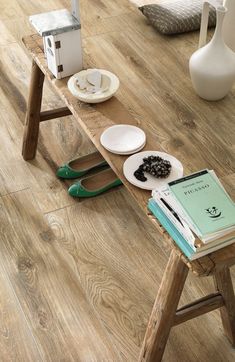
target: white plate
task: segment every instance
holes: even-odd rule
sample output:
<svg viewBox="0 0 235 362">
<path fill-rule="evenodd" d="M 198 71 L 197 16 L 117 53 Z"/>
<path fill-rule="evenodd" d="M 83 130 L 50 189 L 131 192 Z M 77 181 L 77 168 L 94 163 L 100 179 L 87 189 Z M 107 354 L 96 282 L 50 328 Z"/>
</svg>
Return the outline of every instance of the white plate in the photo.
<svg viewBox="0 0 235 362">
<path fill-rule="evenodd" d="M 100 138 L 100 143 L 101 141 L 102 146 L 111 152 L 118 154 L 129 154 L 135 152 L 145 146 L 146 140 L 146 136 L 143 130 L 135 126 L 120 124 L 122 125 L 117 125 L 109 127 L 103 132 Z"/>
<path fill-rule="evenodd" d="M 123 156 L 127 155 L 131 155 L 140 151 L 145 147 L 146 143 L 145 142 L 142 146 L 135 150 L 127 152 L 116 152 L 112 151 L 107 148 L 106 148 L 108 151 L 113 153 L 114 154 L 123 155 Z"/>
<path fill-rule="evenodd" d="M 163 152 L 153 151 L 144 151 L 133 155 L 128 158 L 125 162 L 123 166 L 123 171 L 124 175 L 129 182 L 138 187 L 144 189 L 148 190 L 152 190 L 156 188 L 159 188 L 166 184 L 183 176 L 183 166 L 179 160 L 172 156 L 168 154 Z M 151 175 L 147 173 L 144 173 L 148 181 L 142 182 L 136 179 L 134 173 L 143 162 L 143 158 L 152 155 L 159 156 L 166 160 L 170 161 L 172 167 L 170 175 L 166 178 L 162 179 L 158 179 Z"/>
<path fill-rule="evenodd" d="M 111 98 L 117 91 L 119 87 L 120 83 L 118 77 L 112 73 L 106 70 L 100 69 L 87 69 L 73 75 L 68 81 L 68 88 L 73 95 L 81 101 L 85 102 L 86 103 L 100 103 L 105 101 Z M 94 94 L 89 93 L 88 94 L 86 90 L 81 90 L 77 83 L 77 80 L 78 76 L 84 76 L 87 74 L 94 72 L 94 70 L 98 70 L 101 74 L 106 76 L 110 78 L 110 86 L 107 90 L 103 92 L 93 93 Z"/>
</svg>

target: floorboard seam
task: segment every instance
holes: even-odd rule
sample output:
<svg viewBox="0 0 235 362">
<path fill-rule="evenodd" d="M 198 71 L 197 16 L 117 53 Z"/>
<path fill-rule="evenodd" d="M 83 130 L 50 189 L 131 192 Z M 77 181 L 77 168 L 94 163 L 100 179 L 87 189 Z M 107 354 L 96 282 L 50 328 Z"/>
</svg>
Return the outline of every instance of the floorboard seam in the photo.
<svg viewBox="0 0 235 362">
<path fill-rule="evenodd" d="M 20 192 L 27 190 L 31 189 L 29 188 L 31 187 L 27 187 L 22 189 L 9 192 L 8 193 L 0 194 L 1 199 L 2 198 L 6 196 L 12 195 L 17 193 Z"/>
</svg>

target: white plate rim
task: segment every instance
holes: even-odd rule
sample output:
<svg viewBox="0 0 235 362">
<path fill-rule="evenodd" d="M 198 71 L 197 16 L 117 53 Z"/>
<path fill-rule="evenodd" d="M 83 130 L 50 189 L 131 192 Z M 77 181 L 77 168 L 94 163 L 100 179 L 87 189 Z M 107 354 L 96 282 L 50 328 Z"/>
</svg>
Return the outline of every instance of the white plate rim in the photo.
<svg viewBox="0 0 235 362">
<path fill-rule="evenodd" d="M 107 148 L 105 148 L 106 150 L 114 154 L 116 154 L 122 156 L 122 155 L 125 156 L 131 155 L 141 151 L 146 145 L 146 141 L 142 146 L 135 150 L 127 152 L 122 153 L 120 152 L 115 152 L 111 150 L 110 150 Z"/>
</svg>

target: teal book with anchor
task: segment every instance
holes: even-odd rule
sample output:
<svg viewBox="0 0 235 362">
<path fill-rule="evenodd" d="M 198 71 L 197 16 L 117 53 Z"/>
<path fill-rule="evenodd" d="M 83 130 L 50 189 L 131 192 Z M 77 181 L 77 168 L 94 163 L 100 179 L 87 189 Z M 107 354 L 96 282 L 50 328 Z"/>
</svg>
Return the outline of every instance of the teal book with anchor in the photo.
<svg viewBox="0 0 235 362">
<path fill-rule="evenodd" d="M 190 175 L 169 183 L 169 189 L 181 205 L 197 230 L 199 236 L 203 236 L 215 233 L 235 226 L 235 204 L 218 182 L 208 170 L 204 170 L 195 174 Z"/>
<path fill-rule="evenodd" d="M 199 248 L 194 247 L 188 243 L 172 222 L 169 220 L 167 216 L 155 201 L 153 198 L 148 201 L 148 208 L 156 218 L 159 222 L 165 229 L 178 246 L 188 259 L 194 260 L 208 254 L 221 248 L 229 245 L 235 242 L 234 236 L 229 236 L 226 241 L 219 244 L 213 245 L 209 248 L 205 249 L 198 247 Z"/>
<path fill-rule="evenodd" d="M 196 250 L 191 247 L 176 228 L 167 217 L 158 205 L 152 198 L 148 202 L 148 208 L 152 213 L 158 220 L 160 223 L 167 231 L 172 238 L 179 247 L 188 258 L 191 259 L 192 255 L 194 255 Z"/>
</svg>

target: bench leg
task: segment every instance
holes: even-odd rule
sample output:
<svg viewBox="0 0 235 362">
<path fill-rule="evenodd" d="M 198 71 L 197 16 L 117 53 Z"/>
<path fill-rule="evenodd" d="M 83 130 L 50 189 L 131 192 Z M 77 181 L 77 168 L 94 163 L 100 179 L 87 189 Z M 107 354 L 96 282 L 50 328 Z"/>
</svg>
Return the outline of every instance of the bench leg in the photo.
<svg viewBox="0 0 235 362">
<path fill-rule="evenodd" d="M 158 293 L 152 311 L 146 332 L 139 359 L 139 362 L 157 362 L 161 361 L 170 332 L 171 328 L 174 324 L 175 315 L 179 301 L 188 273 L 188 268 L 185 263 L 181 260 L 180 256 L 173 250 L 171 253 Z"/>
<path fill-rule="evenodd" d="M 32 64 L 32 69 L 28 102 L 27 112 L 26 116 L 24 134 L 23 140 L 22 155 L 25 160 L 30 160 L 34 158 L 36 153 L 38 140 L 39 131 L 40 115 L 42 97 L 44 78 L 44 74 L 38 66 L 34 60 Z"/>
<path fill-rule="evenodd" d="M 224 301 L 224 306 L 220 308 L 221 317 L 225 333 L 234 348 L 235 346 L 235 297 L 231 277 L 230 271 L 228 267 L 224 267 L 224 268 L 219 270 L 215 272 L 214 277 L 214 281 L 217 289 L 223 297 Z"/>
</svg>

